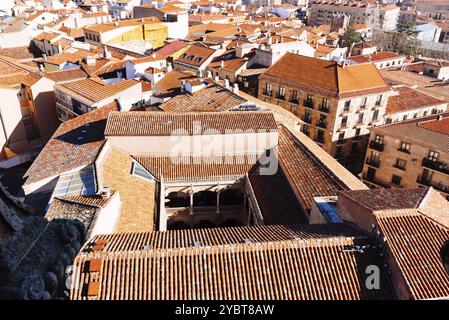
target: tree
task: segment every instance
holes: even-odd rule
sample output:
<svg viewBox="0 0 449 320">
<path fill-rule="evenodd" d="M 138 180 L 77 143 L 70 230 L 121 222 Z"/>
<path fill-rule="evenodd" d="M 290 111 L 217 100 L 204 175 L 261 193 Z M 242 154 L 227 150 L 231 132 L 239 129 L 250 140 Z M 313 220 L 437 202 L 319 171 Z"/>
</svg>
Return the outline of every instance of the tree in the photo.
<svg viewBox="0 0 449 320">
<path fill-rule="evenodd" d="M 361 41 L 361 34 L 355 30 L 353 26 L 351 25 L 349 25 L 344 33 L 342 37 L 342 41 L 341 42 L 344 47 L 350 47 L 353 43 L 357 43 Z"/>
<path fill-rule="evenodd" d="M 400 33 L 404 34 L 407 36 L 412 37 L 416 37 L 418 33 L 418 32 L 416 29 L 416 24 L 410 21 L 406 21 L 404 22 L 398 23 L 397 28 L 397 32 Z"/>
</svg>

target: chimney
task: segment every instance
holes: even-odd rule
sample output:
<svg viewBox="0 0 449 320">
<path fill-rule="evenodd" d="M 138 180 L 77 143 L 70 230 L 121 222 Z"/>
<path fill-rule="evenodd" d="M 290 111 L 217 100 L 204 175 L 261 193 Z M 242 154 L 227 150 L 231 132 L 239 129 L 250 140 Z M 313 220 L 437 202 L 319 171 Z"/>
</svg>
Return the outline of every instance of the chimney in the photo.
<svg viewBox="0 0 449 320">
<path fill-rule="evenodd" d="M 227 89 L 229 89 L 229 81 L 230 80 L 226 79 L 224 81 L 224 87 Z"/>
<path fill-rule="evenodd" d="M 183 92 L 184 92 L 185 88 L 185 85 L 186 81 L 184 80 L 181 81 L 180 91 Z"/>
<path fill-rule="evenodd" d="M 47 58 L 47 55 L 46 54 L 42 54 L 43 61 L 44 60 L 48 59 Z"/>
<path fill-rule="evenodd" d="M 88 56 L 84 58 L 85 63 L 90 66 L 95 65 L 96 63 L 96 58 L 93 56 Z"/>
<path fill-rule="evenodd" d="M 167 73 L 172 71 L 172 67 L 171 63 L 168 63 L 166 68 L 167 72 Z"/>
<path fill-rule="evenodd" d="M 443 116 L 442 115 L 438 115 L 437 117 L 437 121 L 441 121 L 443 118 Z"/>
<path fill-rule="evenodd" d="M 152 55 L 153 60 L 154 59 L 156 58 L 156 54 L 154 52 Z"/>
<path fill-rule="evenodd" d="M 109 199 L 111 195 L 111 194 L 110 190 L 108 186 L 103 186 L 102 192 L 101 193 L 101 197 L 104 199 Z"/>
<path fill-rule="evenodd" d="M 113 58 L 112 57 L 112 55 L 109 51 L 107 46 L 105 46 L 104 49 L 104 55 L 103 53 L 104 58 L 109 59 Z"/>
<path fill-rule="evenodd" d="M 207 74 L 207 78 L 212 78 L 212 75 L 211 71 L 208 71 Z"/>
<path fill-rule="evenodd" d="M 222 60 L 220 66 L 222 68 L 224 68 L 224 60 Z"/>
<path fill-rule="evenodd" d="M 232 90 L 234 94 L 238 94 L 239 92 L 239 87 L 237 83 L 236 83 L 234 84 L 233 85 L 233 90 Z"/>
<path fill-rule="evenodd" d="M 217 83 L 219 81 L 219 77 L 217 76 L 216 75 L 214 79 Z"/>
</svg>

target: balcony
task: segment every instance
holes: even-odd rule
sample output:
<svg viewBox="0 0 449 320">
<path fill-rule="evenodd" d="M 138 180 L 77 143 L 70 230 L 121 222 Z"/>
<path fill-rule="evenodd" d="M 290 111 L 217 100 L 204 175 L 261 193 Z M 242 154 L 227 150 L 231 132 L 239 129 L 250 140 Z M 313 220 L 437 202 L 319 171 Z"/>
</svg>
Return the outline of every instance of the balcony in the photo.
<svg viewBox="0 0 449 320">
<path fill-rule="evenodd" d="M 402 148 L 398 148 L 397 150 L 404 153 L 409 154 L 411 153 L 410 150 L 409 150 Z"/>
<path fill-rule="evenodd" d="M 382 152 L 384 149 L 384 145 L 385 144 L 374 141 L 370 141 L 369 146 L 370 148 L 375 150 L 378 151 Z"/>
<path fill-rule="evenodd" d="M 314 108 L 314 104 L 313 101 L 311 101 L 305 100 L 303 104 L 303 106 L 309 108 L 313 109 Z"/>
<path fill-rule="evenodd" d="M 330 109 L 328 105 L 326 105 L 320 104 L 318 107 L 318 111 L 325 113 L 329 113 L 330 111 Z"/>
<path fill-rule="evenodd" d="M 419 175 L 417 179 L 417 183 L 422 184 L 420 185 L 430 186 L 439 191 L 449 194 L 449 185 L 447 185 L 440 183 L 433 183 L 431 179 L 424 177 L 421 175 Z"/>
<path fill-rule="evenodd" d="M 422 166 L 439 172 L 449 175 L 449 165 L 443 162 L 435 160 L 431 160 L 427 158 L 423 158 L 422 162 Z"/>
<path fill-rule="evenodd" d="M 378 159 L 371 158 L 367 158 L 366 160 L 366 164 L 367 164 L 373 167 L 378 168 L 379 168 L 380 164 L 380 160 Z"/>
<path fill-rule="evenodd" d="M 295 104 L 299 104 L 299 100 L 296 98 L 291 98 L 289 101 L 290 103 Z"/>
<path fill-rule="evenodd" d="M 316 136 L 315 141 L 318 143 L 324 144 L 324 136 Z"/>
<path fill-rule="evenodd" d="M 310 124 L 312 123 L 312 119 L 311 116 L 303 116 L 302 119 L 303 121 Z"/>
<path fill-rule="evenodd" d="M 263 95 L 271 97 L 272 95 L 272 91 L 270 91 L 264 90 L 263 93 Z"/>
<path fill-rule="evenodd" d="M 276 99 L 281 100 L 285 100 L 285 96 L 280 95 L 276 95 Z"/>
<path fill-rule="evenodd" d="M 317 125 L 318 127 L 326 129 L 327 127 L 327 121 L 317 121 L 316 123 L 316 127 Z"/>
</svg>

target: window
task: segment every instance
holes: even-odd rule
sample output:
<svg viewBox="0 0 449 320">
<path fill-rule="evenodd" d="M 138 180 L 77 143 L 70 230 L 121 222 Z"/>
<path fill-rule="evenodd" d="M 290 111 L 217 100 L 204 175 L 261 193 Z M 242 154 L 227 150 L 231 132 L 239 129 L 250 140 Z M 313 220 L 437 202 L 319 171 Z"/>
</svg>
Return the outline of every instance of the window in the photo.
<svg viewBox="0 0 449 320">
<path fill-rule="evenodd" d="M 344 140 L 345 133 L 343 132 L 339 134 L 338 140 L 340 141 Z"/>
<path fill-rule="evenodd" d="M 376 106 L 379 106 L 381 103 L 382 99 L 382 95 L 379 95 L 376 100 Z"/>
<path fill-rule="evenodd" d="M 434 162 L 438 160 L 439 154 L 438 152 L 434 151 L 430 151 L 428 156 L 428 160 Z"/>
<path fill-rule="evenodd" d="M 197 63 L 201 62 L 202 58 L 203 57 L 200 57 L 196 59 L 195 62 Z"/>
<path fill-rule="evenodd" d="M 181 58 L 185 58 L 187 55 L 188 54 L 184 53 L 181 55 Z"/>
<path fill-rule="evenodd" d="M 376 135 L 375 139 L 375 143 L 378 144 L 383 144 L 383 137 L 384 136 Z"/>
<path fill-rule="evenodd" d="M 363 109 L 366 107 L 367 101 L 367 97 L 364 97 L 363 99 L 362 106 L 361 104 L 360 108 Z"/>
<path fill-rule="evenodd" d="M 142 166 L 137 162 L 135 161 L 133 161 L 132 169 L 131 171 L 131 175 L 137 176 L 143 178 L 147 180 L 154 180 L 154 177 Z"/>
<path fill-rule="evenodd" d="M 406 114 L 404 115 L 402 120 L 404 121 L 408 119 L 408 115 Z"/>
<path fill-rule="evenodd" d="M 363 119 L 364 115 L 363 113 L 359 113 L 358 118 L 357 124 L 362 124 L 363 123 Z"/>
<path fill-rule="evenodd" d="M 345 101 L 344 106 L 344 111 L 349 111 L 350 107 L 350 105 L 351 101 L 349 100 L 347 101 Z"/>
<path fill-rule="evenodd" d="M 405 142 L 401 142 L 399 150 L 400 151 L 407 153 L 410 153 L 411 148 L 411 144 Z"/>
<path fill-rule="evenodd" d="M 379 110 L 374 110 L 372 118 L 373 121 L 377 121 L 378 120 Z"/>
<path fill-rule="evenodd" d="M 401 159 L 398 158 L 396 161 L 395 167 L 402 170 L 405 170 L 406 162 L 405 160 Z"/>
<path fill-rule="evenodd" d="M 303 104 L 307 107 L 309 107 L 313 108 L 313 95 L 307 94 L 307 99 L 306 97 L 305 104 Z"/>
<path fill-rule="evenodd" d="M 401 181 L 401 177 L 396 175 L 393 175 L 392 178 L 392 184 L 397 185 L 399 186 Z"/>
<path fill-rule="evenodd" d="M 270 96 L 271 96 L 272 92 L 272 85 L 270 83 L 266 83 L 265 90 L 264 94 Z"/>
<path fill-rule="evenodd" d="M 299 91 L 295 90 L 292 92 L 291 101 L 293 102 L 297 102 L 298 100 L 298 92 Z"/>
<path fill-rule="evenodd" d="M 342 118 L 341 123 L 341 127 L 345 127 L 347 126 L 347 122 L 348 118 L 349 117 L 345 116 L 343 117 Z"/>
<path fill-rule="evenodd" d="M 310 127 L 307 125 L 303 125 L 302 130 L 303 133 L 307 135 L 311 134 L 310 133 Z"/>
<path fill-rule="evenodd" d="M 195 55 L 190 55 L 188 58 L 189 61 L 193 60 L 194 56 Z"/>
<path fill-rule="evenodd" d="M 279 87 L 278 98 L 283 99 L 285 98 L 285 87 Z"/>
<path fill-rule="evenodd" d="M 76 195 L 91 195 L 95 194 L 96 189 L 94 169 L 93 166 L 88 166 L 75 173 L 61 174 L 53 192 L 53 197 L 59 196 Z"/>
<path fill-rule="evenodd" d="M 360 135 L 361 131 L 360 127 L 359 129 L 358 127 L 355 132 L 355 135 L 356 137 Z"/>
</svg>

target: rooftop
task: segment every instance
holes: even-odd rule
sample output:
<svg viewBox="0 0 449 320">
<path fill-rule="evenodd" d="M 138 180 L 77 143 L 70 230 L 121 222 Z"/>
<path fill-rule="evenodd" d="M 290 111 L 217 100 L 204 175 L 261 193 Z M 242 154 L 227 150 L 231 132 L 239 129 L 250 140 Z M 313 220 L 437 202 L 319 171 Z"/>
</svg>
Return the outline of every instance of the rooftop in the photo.
<svg viewBox="0 0 449 320">
<path fill-rule="evenodd" d="M 348 65 L 344 67 L 336 62 L 328 61 L 287 53 L 276 63 L 269 68 L 260 78 L 268 81 L 270 79 L 305 87 L 327 96 L 343 98 L 362 94 L 386 92 L 391 90 L 384 80 L 374 64 L 366 64 Z M 291 72 L 295 70 L 298 72 Z"/>
<path fill-rule="evenodd" d="M 110 111 L 118 109 L 117 102 L 112 103 L 88 113 L 62 123 L 45 146 L 26 173 L 25 176 L 26 179 L 25 186 L 39 181 L 56 176 L 67 171 L 82 167 L 93 163 L 104 143 L 104 129 L 106 125 L 106 119 Z"/>
<path fill-rule="evenodd" d="M 184 131 L 190 135 L 196 133 L 195 123 L 201 123 L 201 127 L 205 130 L 215 130 L 223 134 L 232 130 L 259 130 L 278 131 L 272 112 L 253 111 L 243 112 L 238 111 L 234 112 L 229 111 L 225 113 L 209 112 L 195 112 L 187 113 L 165 112 L 112 112 L 109 117 L 105 132 L 106 136 L 130 136 L 153 135 L 170 135 L 177 131 L 179 132 Z"/>
<path fill-rule="evenodd" d="M 398 95 L 390 96 L 388 100 L 386 111 L 387 114 L 391 114 L 401 112 L 433 106 L 437 106 L 448 102 L 438 99 L 416 90 L 406 86 L 400 86 L 393 89 L 398 93 Z"/>
</svg>

